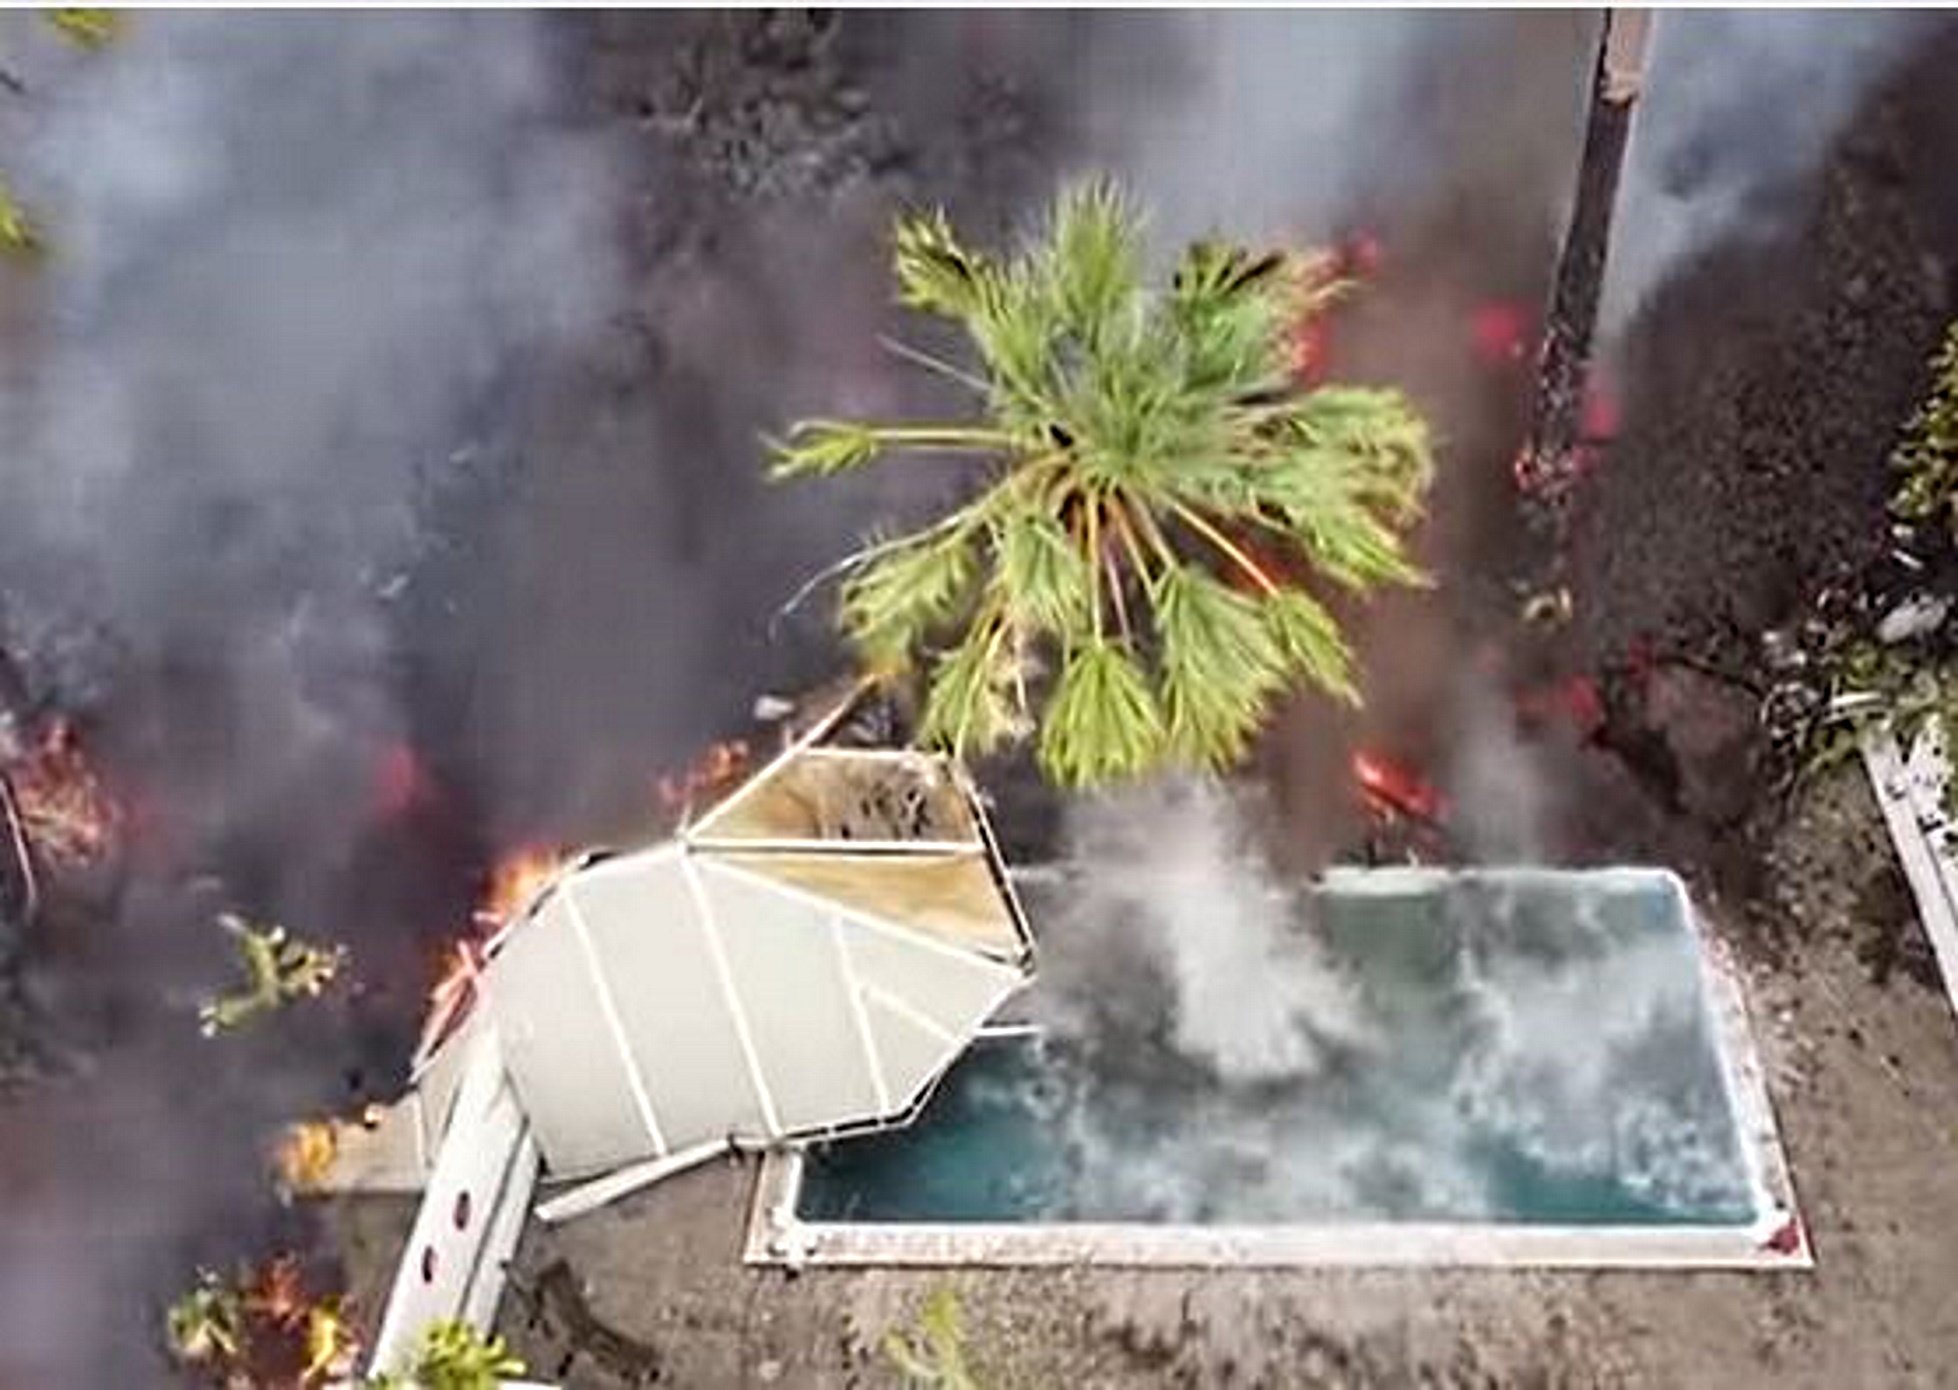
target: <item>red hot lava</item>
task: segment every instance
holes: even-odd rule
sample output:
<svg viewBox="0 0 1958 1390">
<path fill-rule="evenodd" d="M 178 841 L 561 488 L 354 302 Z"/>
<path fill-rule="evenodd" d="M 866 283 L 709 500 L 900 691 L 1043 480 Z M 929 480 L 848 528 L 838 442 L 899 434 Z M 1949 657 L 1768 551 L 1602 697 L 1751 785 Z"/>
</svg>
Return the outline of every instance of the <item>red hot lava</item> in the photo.
<svg viewBox="0 0 1958 1390">
<path fill-rule="evenodd" d="M 1446 819 L 1447 805 L 1444 795 L 1402 763 L 1375 750 L 1355 750 L 1350 763 L 1355 780 L 1369 808 L 1377 814 L 1391 814 L 1438 826 Z"/>
<path fill-rule="evenodd" d="M 1563 724 L 1575 732 L 1581 742 L 1596 735 L 1605 722 L 1604 704 L 1596 681 L 1588 675 L 1578 674 L 1545 686 L 1529 688 L 1516 693 L 1515 704 L 1518 721 L 1528 729 Z"/>
<path fill-rule="evenodd" d="M 84 752 L 75 727 L 63 717 L 50 720 L 33 746 L 6 770 L 27 840 L 46 857 L 62 864 L 83 864 L 99 859 L 116 843 L 123 816 Z"/>
<path fill-rule="evenodd" d="M 1524 362 L 1531 356 L 1532 315 L 1525 307 L 1511 301 L 1490 301 L 1476 307 L 1470 318 L 1470 335 L 1476 356 L 1488 365 L 1505 366 Z"/>
</svg>

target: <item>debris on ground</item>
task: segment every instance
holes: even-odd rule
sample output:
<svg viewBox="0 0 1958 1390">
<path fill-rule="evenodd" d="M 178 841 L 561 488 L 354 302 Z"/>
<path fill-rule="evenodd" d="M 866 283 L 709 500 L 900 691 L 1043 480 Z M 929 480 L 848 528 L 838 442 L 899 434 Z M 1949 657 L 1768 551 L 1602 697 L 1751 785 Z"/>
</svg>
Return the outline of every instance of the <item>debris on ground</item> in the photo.
<svg viewBox="0 0 1958 1390">
<path fill-rule="evenodd" d="M 232 1032 L 294 1001 L 316 997 L 337 977 L 347 960 L 344 947 L 323 946 L 291 936 L 283 925 L 260 926 L 228 911 L 219 915 L 218 924 L 233 938 L 246 978 L 241 985 L 206 1002 L 199 1010 L 200 1029 L 208 1037 Z"/>
</svg>

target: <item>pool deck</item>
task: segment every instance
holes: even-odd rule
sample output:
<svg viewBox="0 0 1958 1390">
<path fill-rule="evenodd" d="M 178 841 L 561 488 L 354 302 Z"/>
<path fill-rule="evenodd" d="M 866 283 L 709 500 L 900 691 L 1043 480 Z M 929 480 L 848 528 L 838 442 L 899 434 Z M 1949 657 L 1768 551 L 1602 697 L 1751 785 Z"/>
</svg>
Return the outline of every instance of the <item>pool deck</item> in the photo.
<svg viewBox="0 0 1958 1390">
<path fill-rule="evenodd" d="M 757 1165 L 720 1161 L 555 1228 L 532 1222 L 519 1250 L 501 1327 L 537 1374 L 583 1390 L 643 1385 L 655 1360 L 662 1385 L 701 1387 L 780 1385 L 825 1390 L 896 1385 L 876 1348 L 889 1328 L 912 1325 L 920 1300 L 943 1284 L 959 1293 L 972 1358 L 988 1390 L 1146 1386 L 1549 1387 L 1958 1387 L 1958 1251 L 1949 1216 L 1958 1210 L 1958 1027 L 1943 993 L 1898 974 L 1879 986 L 1857 954 L 1858 924 L 1891 866 L 1881 819 L 1858 770 L 1849 768 L 1814 795 L 1775 853 L 1774 890 L 1803 920 L 1803 946 L 1777 960 L 1749 956 L 1742 967 L 1757 1043 L 1813 1248 L 1815 1268 L 1801 1271 L 1338 1268 L 1128 1269 L 1075 1265 L 1007 1269 L 811 1268 L 799 1273 L 742 1264 Z M 392 1262 L 383 1211 L 366 1198 L 336 1212 L 356 1279 L 365 1265 Z"/>
</svg>

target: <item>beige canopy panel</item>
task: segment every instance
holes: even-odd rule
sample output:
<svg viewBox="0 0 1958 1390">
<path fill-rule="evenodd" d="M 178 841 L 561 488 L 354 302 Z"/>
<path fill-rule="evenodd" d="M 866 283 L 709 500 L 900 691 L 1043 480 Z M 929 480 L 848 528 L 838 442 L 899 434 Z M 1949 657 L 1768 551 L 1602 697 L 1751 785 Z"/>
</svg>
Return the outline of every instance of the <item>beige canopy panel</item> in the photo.
<svg viewBox="0 0 1958 1390">
<path fill-rule="evenodd" d="M 805 747 L 791 750 L 670 845 L 585 863 L 558 879 L 484 965 L 484 998 L 501 1039 L 507 1070 L 553 1177 L 572 1177 L 681 1153 L 712 1141 L 767 1142 L 902 1124 L 999 1005 L 1031 977 L 1029 939 L 972 791 L 949 760 L 925 754 Z"/>
<path fill-rule="evenodd" d="M 718 806 L 690 829 L 686 838 L 694 844 L 814 843 L 828 846 L 847 841 L 917 848 L 922 845 L 979 847 L 982 835 L 969 790 L 954 765 L 944 758 L 916 751 L 847 749 L 811 746 L 793 750 Z"/>
</svg>

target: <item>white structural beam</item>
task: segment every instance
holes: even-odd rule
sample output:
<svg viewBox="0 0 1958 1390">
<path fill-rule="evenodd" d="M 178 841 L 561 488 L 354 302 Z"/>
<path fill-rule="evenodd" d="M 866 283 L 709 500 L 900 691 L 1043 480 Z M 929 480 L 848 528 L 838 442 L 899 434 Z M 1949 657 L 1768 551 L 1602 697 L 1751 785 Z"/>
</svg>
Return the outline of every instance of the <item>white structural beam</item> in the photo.
<svg viewBox="0 0 1958 1390">
<path fill-rule="evenodd" d="M 659 1158 L 627 1166 L 574 1188 L 540 1204 L 536 1209 L 537 1218 L 547 1224 L 555 1224 L 596 1209 L 700 1164 L 729 1151 L 731 1146 L 726 1140 L 714 1140 Z"/>
<path fill-rule="evenodd" d="M 1944 792 L 1951 773 L 1942 729 L 1934 717 L 1908 750 L 1901 748 L 1890 729 L 1884 726 L 1865 734 L 1860 741 L 1861 755 L 1890 836 L 1910 886 L 1923 927 L 1935 953 L 1948 998 L 1958 1012 L 1958 858 L 1954 857 L 1952 838 L 1958 831 L 1944 811 Z"/>
<path fill-rule="evenodd" d="M 475 1032 L 458 1093 L 405 1248 L 372 1351 L 370 1374 L 404 1373 L 425 1328 L 438 1321 L 462 1319 L 486 1334 L 491 1331 L 506 1277 L 506 1266 L 522 1228 L 539 1169 L 538 1151 L 505 1072 L 495 1029 L 481 1026 Z"/>
</svg>

